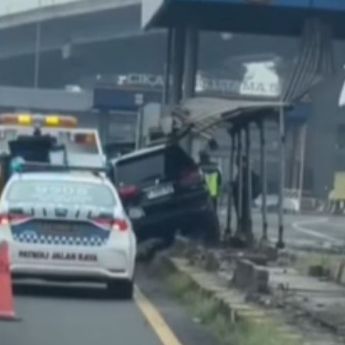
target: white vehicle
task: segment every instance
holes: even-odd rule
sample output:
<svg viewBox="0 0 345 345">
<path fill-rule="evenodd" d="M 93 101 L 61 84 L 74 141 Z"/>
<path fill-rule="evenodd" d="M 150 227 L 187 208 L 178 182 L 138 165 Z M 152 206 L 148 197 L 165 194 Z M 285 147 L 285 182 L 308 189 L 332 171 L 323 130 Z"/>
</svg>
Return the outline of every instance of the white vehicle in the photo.
<svg viewBox="0 0 345 345">
<path fill-rule="evenodd" d="M 0 232 L 10 244 L 11 258 L 11 270 L 14 276 L 20 278 L 35 278 L 51 280 L 84 281 L 97 281 L 106 282 L 110 292 L 127 299 L 132 298 L 136 251 L 136 241 L 131 223 L 126 214 L 116 191 L 108 179 L 100 174 L 72 170 L 72 171 L 27 172 L 16 174 L 11 178 L 6 186 L 0 202 Z"/>
<path fill-rule="evenodd" d="M 9 151 L 9 142 L 17 139 L 21 136 L 26 135 L 32 136 L 35 129 L 39 129 L 42 135 L 48 135 L 56 139 L 61 144 L 65 144 L 67 151 L 74 153 L 104 155 L 98 131 L 90 128 L 82 128 L 78 127 L 78 122 L 77 118 L 73 116 L 55 115 L 47 114 L 43 115 L 27 113 L 0 113 L 0 145 L 1 151 Z"/>
<path fill-rule="evenodd" d="M 64 153 L 64 160 L 72 162 L 74 165 L 85 166 L 85 162 L 88 166 L 102 167 L 105 163 L 105 158 L 98 131 L 95 129 L 78 127 L 78 122 L 77 118 L 73 116 L 69 116 L 45 114 L 45 115 L 26 113 L 13 113 L 8 114 L 0 114 L 0 153 L 9 153 L 12 157 L 21 156 L 27 161 L 45 162 L 45 151 L 50 153 L 54 146 L 59 147 Z M 38 139 L 45 140 L 41 142 Z"/>
<path fill-rule="evenodd" d="M 297 197 L 289 196 L 284 196 L 283 203 L 283 211 L 286 213 L 296 213 L 300 212 L 300 205 L 299 201 Z M 266 206 L 268 211 L 277 211 L 279 207 L 279 197 L 276 195 L 267 195 L 266 200 Z M 260 209 L 262 206 L 262 195 L 260 195 L 254 202 L 255 207 Z"/>
</svg>

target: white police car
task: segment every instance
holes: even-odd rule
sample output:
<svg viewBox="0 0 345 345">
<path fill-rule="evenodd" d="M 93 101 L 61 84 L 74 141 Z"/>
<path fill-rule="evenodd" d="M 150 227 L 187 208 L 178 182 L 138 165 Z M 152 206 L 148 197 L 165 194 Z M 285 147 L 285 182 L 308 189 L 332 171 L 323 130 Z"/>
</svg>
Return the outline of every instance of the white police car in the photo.
<svg viewBox="0 0 345 345">
<path fill-rule="evenodd" d="M 11 271 L 15 277 L 30 277 L 55 280 L 80 281 L 105 281 L 108 285 L 108 289 L 124 298 L 131 298 L 133 291 L 133 278 L 135 266 L 136 242 L 131 223 L 126 214 L 116 191 L 110 182 L 106 177 L 88 172 L 49 172 L 28 172 L 15 174 L 5 187 L 0 204 L 0 233 L 9 240 L 11 252 Z"/>
</svg>

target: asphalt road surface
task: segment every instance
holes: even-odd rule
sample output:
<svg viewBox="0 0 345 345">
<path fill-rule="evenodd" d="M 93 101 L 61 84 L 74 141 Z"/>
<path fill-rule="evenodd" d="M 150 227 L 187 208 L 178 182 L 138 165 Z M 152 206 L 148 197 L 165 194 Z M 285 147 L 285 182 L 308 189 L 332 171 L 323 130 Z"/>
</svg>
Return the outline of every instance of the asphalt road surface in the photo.
<svg viewBox="0 0 345 345">
<path fill-rule="evenodd" d="M 114 300 L 107 297 L 104 286 L 100 285 L 59 285 L 43 284 L 17 285 L 15 298 L 17 315 L 23 320 L 15 323 L 0 322 L 0 345 L 111 345 L 218 345 L 215 340 L 200 324 L 193 322 L 192 316 L 169 296 L 160 281 L 146 273 L 145 269 L 140 268 L 137 281 L 141 291 L 148 297 L 148 303 L 139 296 L 133 301 Z M 288 245 L 313 246 L 344 246 L 345 240 L 345 218 L 332 216 L 296 215 L 285 215 L 285 240 Z M 276 214 L 270 214 L 268 218 L 269 228 L 269 237 L 274 241 L 277 237 L 278 222 Z M 253 214 L 253 227 L 257 237 L 261 237 L 261 216 L 257 213 Z M 221 217 L 224 222 L 225 215 L 221 213 Z"/>
<path fill-rule="evenodd" d="M 17 314 L 22 318 L 22 322 L 16 323 L 0 323 L 0 345 L 97 345 L 121 344 L 136 345 L 149 344 L 156 345 L 160 343 L 154 332 L 147 325 L 137 306 L 134 302 L 114 301 L 105 298 L 103 289 L 82 287 L 72 288 L 41 287 L 37 286 L 29 288 L 22 286 L 16 298 Z"/>
<path fill-rule="evenodd" d="M 345 216 L 333 216 L 302 214 L 293 215 L 287 214 L 284 217 L 284 239 L 287 245 L 295 246 L 320 247 L 345 247 Z M 273 241 L 277 241 L 278 235 L 278 215 L 273 213 L 268 213 L 268 236 Z M 261 214 L 255 210 L 253 213 L 253 230 L 257 238 L 262 237 L 262 221 Z M 224 209 L 220 211 L 221 222 L 225 225 L 225 211 Z"/>
<path fill-rule="evenodd" d="M 160 282 L 147 277 L 144 271 L 139 268 L 138 284 L 142 286 L 141 291 L 133 301 L 127 301 L 115 300 L 107 298 L 103 286 L 77 285 L 54 285 L 45 283 L 25 285 L 16 285 L 16 291 L 15 298 L 17 315 L 23 320 L 19 322 L 0 322 L 0 345 L 130 345 L 216 345 L 216 341 L 202 326 L 193 322 L 193 317 L 167 293 Z"/>
</svg>

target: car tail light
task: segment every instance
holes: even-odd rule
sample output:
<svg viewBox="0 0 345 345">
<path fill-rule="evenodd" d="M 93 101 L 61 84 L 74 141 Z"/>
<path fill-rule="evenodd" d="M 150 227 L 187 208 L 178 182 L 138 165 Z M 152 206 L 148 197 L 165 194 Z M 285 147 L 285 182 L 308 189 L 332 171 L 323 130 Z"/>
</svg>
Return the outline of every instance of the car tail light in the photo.
<svg viewBox="0 0 345 345">
<path fill-rule="evenodd" d="M 0 215 L 0 225 L 3 226 L 23 223 L 29 220 L 30 218 L 29 216 L 25 215 L 18 215 L 14 214 L 14 215 L 13 215 L 4 214 Z"/>
<path fill-rule="evenodd" d="M 182 185 L 186 186 L 198 184 L 202 181 L 202 179 L 201 175 L 198 170 L 194 170 L 186 172 L 182 175 L 182 177 L 180 181 Z"/>
<path fill-rule="evenodd" d="M 6 226 L 10 224 L 9 216 L 7 214 L 4 214 L 0 215 L 0 225 L 2 226 Z"/>
<path fill-rule="evenodd" d="M 119 194 L 121 198 L 126 199 L 130 199 L 134 198 L 138 196 L 140 192 L 140 189 L 137 187 L 133 185 L 134 186 L 130 185 L 132 186 L 123 186 L 119 188 Z"/>
<path fill-rule="evenodd" d="M 112 230 L 122 232 L 127 232 L 129 229 L 129 224 L 127 220 L 121 219 L 117 219 L 112 222 Z"/>
<path fill-rule="evenodd" d="M 100 228 L 107 229 L 111 228 L 112 224 L 112 220 L 107 218 L 94 218 L 96 219 L 92 219 L 93 224 Z"/>
<path fill-rule="evenodd" d="M 96 218 L 98 219 L 93 219 L 94 224 L 99 227 L 101 228 L 108 229 L 116 231 L 125 232 L 129 229 L 129 224 L 126 220 L 122 219 L 112 219 Z"/>
</svg>

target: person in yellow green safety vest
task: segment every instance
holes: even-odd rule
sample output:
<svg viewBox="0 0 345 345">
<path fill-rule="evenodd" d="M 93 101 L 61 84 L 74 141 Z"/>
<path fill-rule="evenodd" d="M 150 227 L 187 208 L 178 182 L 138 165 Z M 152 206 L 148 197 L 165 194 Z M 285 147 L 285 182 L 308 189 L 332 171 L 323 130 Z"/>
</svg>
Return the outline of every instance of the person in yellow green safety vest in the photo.
<svg viewBox="0 0 345 345">
<path fill-rule="evenodd" d="M 203 151 L 200 154 L 200 167 L 204 176 L 207 188 L 209 192 L 212 202 L 216 211 L 218 207 L 218 203 L 221 193 L 222 180 L 222 176 L 219 168 L 217 163 L 212 162 L 207 152 Z"/>
<path fill-rule="evenodd" d="M 10 170 L 11 174 L 22 172 L 23 168 L 23 166 L 25 163 L 25 161 L 23 157 L 17 156 L 12 159 L 10 163 Z"/>
</svg>

